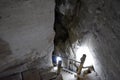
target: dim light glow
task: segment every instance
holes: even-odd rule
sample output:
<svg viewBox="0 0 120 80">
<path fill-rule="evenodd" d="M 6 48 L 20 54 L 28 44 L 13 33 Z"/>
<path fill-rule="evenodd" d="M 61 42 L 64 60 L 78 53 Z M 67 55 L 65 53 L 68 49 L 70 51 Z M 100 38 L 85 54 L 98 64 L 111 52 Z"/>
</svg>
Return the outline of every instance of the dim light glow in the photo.
<svg viewBox="0 0 120 80">
<path fill-rule="evenodd" d="M 84 65 L 84 66 L 88 66 L 93 65 L 93 58 L 89 49 L 87 46 L 78 46 L 78 48 L 76 52 L 76 60 L 79 61 L 80 61 L 80 57 L 81 58 L 83 54 L 86 54 L 86 59 Z"/>
<path fill-rule="evenodd" d="M 57 65 L 59 61 L 62 61 L 62 58 L 58 56 L 57 58 L 56 56 L 57 63 Z"/>
</svg>

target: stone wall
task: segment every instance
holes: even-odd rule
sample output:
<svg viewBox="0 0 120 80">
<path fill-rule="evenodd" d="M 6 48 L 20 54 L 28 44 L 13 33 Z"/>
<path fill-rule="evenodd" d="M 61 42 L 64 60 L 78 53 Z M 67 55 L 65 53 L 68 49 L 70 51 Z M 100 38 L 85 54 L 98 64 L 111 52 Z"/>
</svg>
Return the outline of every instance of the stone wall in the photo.
<svg viewBox="0 0 120 80">
<path fill-rule="evenodd" d="M 54 0 L 0 0 L 0 76 L 2 76 L 18 72 L 23 71 L 27 69 L 38 67 L 39 68 L 45 68 L 51 66 L 51 57 L 54 46 L 53 42 L 54 36 L 53 23 L 54 25 Z"/>
</svg>

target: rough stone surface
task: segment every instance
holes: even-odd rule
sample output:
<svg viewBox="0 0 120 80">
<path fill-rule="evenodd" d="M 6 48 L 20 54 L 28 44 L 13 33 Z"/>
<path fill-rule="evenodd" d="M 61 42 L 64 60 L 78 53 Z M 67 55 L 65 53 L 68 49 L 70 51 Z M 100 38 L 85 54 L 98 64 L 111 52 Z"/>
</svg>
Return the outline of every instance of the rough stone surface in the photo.
<svg viewBox="0 0 120 80">
<path fill-rule="evenodd" d="M 119 73 L 120 75 L 120 67 L 119 69 L 120 63 L 120 57 L 119 59 L 120 53 L 120 28 L 120 1 L 118 0 L 73 0 L 56 0 L 56 10 L 55 29 L 56 33 L 57 33 L 55 37 L 55 45 L 56 55 L 58 51 L 62 55 L 67 57 L 71 57 L 73 55 L 75 46 L 78 45 L 87 44 L 87 45 L 90 49 L 92 52 L 92 53 L 95 63 L 94 62 L 95 69 L 98 73 L 100 76 L 102 80 L 119 80 L 120 78 Z"/>
<path fill-rule="evenodd" d="M 41 67 L 44 68 L 51 66 L 51 54 L 53 50 L 54 44 L 53 45 L 54 33 L 53 27 L 54 21 L 54 0 L 0 0 L 0 76 L 2 76 L 18 72 L 23 71 L 30 68 L 36 68 L 34 67 L 41 68 Z"/>
</svg>

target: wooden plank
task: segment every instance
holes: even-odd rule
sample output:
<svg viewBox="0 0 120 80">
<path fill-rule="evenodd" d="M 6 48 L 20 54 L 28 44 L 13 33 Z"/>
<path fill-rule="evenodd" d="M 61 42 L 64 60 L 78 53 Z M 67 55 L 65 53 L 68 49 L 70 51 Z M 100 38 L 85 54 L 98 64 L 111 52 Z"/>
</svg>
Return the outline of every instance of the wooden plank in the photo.
<svg viewBox="0 0 120 80">
<path fill-rule="evenodd" d="M 42 80 L 40 78 L 39 71 L 37 70 L 28 70 L 30 71 L 26 71 L 22 73 L 23 77 L 23 80 Z"/>
<path fill-rule="evenodd" d="M 16 74 L 4 77 L 5 78 L 0 78 L 0 80 L 22 80 L 22 77 L 20 73 L 18 74 Z"/>
</svg>

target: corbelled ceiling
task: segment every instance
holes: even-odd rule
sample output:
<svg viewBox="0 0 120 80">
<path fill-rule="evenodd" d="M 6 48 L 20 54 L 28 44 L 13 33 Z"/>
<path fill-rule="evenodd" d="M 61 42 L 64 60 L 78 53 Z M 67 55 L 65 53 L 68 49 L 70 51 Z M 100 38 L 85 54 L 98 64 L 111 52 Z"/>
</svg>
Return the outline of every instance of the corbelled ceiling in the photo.
<svg viewBox="0 0 120 80">
<path fill-rule="evenodd" d="M 75 59 L 77 55 L 76 54 L 76 46 L 81 46 L 84 44 L 88 47 L 94 60 L 94 66 L 96 71 L 101 78 L 103 80 L 118 80 L 120 79 L 119 75 L 120 71 L 119 67 L 120 65 L 120 58 L 119 60 L 120 52 L 120 1 L 118 0 L 54 0 L 0 0 L 0 77 L 14 73 L 20 72 L 28 69 L 35 68 L 46 68 L 52 66 L 51 62 L 51 58 L 53 50 L 56 54 L 58 53 L 62 56 L 69 57 Z"/>
</svg>

